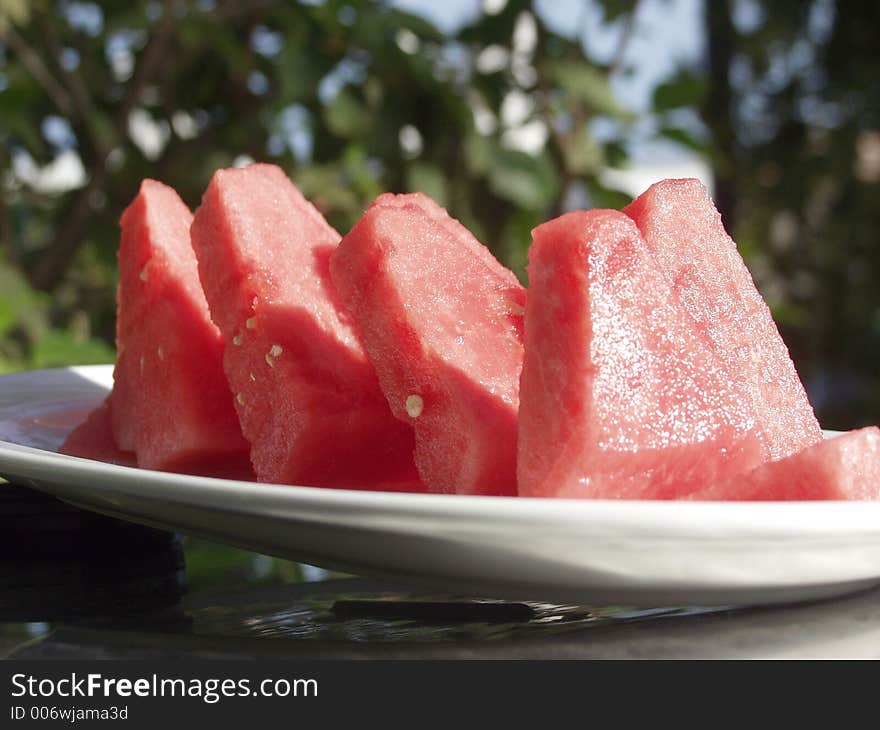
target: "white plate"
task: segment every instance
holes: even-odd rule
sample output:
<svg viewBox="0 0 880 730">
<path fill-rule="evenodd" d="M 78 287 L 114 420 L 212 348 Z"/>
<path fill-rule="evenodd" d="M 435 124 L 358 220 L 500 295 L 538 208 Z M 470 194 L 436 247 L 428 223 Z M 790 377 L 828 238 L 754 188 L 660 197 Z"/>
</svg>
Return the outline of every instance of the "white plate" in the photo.
<svg viewBox="0 0 880 730">
<path fill-rule="evenodd" d="M 472 595 L 564 602 L 648 605 L 763 603 L 822 597 L 880 583 L 880 503 L 808 502 L 774 503 L 710 503 L 565 500 L 384 493 L 268 485 L 170 474 L 105 464 L 53 453 L 71 428 L 103 398 L 112 380 L 112 366 L 90 366 L 0 376 L 0 474 L 86 508 L 145 524 L 195 534 L 257 551 L 357 573 L 406 579 L 426 587 Z"/>
</svg>

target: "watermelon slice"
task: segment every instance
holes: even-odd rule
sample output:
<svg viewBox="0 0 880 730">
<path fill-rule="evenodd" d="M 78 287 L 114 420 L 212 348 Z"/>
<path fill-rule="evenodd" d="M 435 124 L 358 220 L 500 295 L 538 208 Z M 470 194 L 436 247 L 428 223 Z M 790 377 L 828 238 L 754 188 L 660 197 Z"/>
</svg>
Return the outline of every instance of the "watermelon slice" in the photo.
<svg viewBox="0 0 880 730">
<path fill-rule="evenodd" d="M 766 463 L 750 472 L 693 493 L 687 498 L 695 500 L 880 500 L 880 430 L 876 427 L 867 427 L 824 440 L 786 458 Z"/>
<path fill-rule="evenodd" d="M 252 474 L 248 457 L 248 445 L 241 433 L 232 403 L 232 396 L 222 371 L 223 338 L 210 320 L 189 238 L 190 211 L 171 188 L 152 180 L 144 180 L 137 196 L 121 218 L 117 327 L 117 357 L 110 411 L 114 436 L 120 450 L 136 452 L 139 467 L 246 479 Z"/>
<path fill-rule="evenodd" d="M 538 497 L 671 499 L 686 496 L 701 487 L 755 467 L 763 460 L 753 410 L 739 389 L 730 385 L 730 373 L 681 304 L 665 275 L 656 267 L 633 221 L 618 211 L 598 210 L 571 212 L 535 228 L 529 256 L 529 287 L 525 319 L 525 359 L 522 372 L 518 471 L 520 495 Z"/>
<path fill-rule="evenodd" d="M 225 368 L 244 433 L 252 445 L 251 455 L 258 479 L 265 482 L 376 489 L 420 489 L 413 459 L 413 429 L 393 418 L 368 359 L 330 281 L 329 259 L 341 238 L 277 166 L 256 163 L 243 169 L 227 169 L 216 172 L 196 213 L 191 232 L 201 278 L 213 317 L 226 339 Z"/>
<path fill-rule="evenodd" d="M 113 437 L 110 399 L 108 398 L 97 408 L 90 413 L 86 419 L 73 430 L 59 449 L 59 453 L 125 466 L 137 466 L 136 458 L 133 453 L 120 450 L 117 446 Z"/>
<path fill-rule="evenodd" d="M 331 273 L 339 294 L 356 321 L 366 349 L 394 415 L 416 429 L 415 459 L 422 479 L 431 491 L 499 495 L 516 493 L 516 439 L 519 377 L 522 360 L 522 317 L 525 292 L 514 275 L 500 264 L 461 224 L 422 194 L 398 195 L 381 195 L 344 239 L 331 259 Z"/>
<path fill-rule="evenodd" d="M 708 335 L 719 358 L 727 364 L 740 389 L 750 400 L 757 415 L 765 456 L 773 460 L 792 454 L 821 440 L 822 434 L 801 382 L 767 306 L 757 289 L 734 243 L 725 230 L 720 217 L 702 183 L 695 179 L 664 180 L 652 186 L 624 210 L 636 223 L 660 266 L 674 282 L 674 289 L 698 327 Z"/>
</svg>

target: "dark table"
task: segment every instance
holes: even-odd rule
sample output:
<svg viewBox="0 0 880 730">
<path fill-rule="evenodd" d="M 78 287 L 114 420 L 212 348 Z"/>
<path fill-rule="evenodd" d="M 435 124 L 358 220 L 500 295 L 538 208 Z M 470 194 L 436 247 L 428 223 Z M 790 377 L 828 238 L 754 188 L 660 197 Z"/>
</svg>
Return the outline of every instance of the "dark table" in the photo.
<svg viewBox="0 0 880 730">
<path fill-rule="evenodd" d="M 258 584 L 245 581 L 203 580 L 187 542 L 177 536 L 75 509 L 52 497 L 7 484 L 0 484 L 0 547 L 4 588 L 0 597 L 0 656 L 25 659 L 155 658 L 430 658 L 532 659 L 637 658 L 880 658 L 880 588 L 819 602 L 763 607 L 685 607 L 565 606 L 417 592 L 405 586 L 308 570 L 306 576 L 320 580 Z"/>
</svg>

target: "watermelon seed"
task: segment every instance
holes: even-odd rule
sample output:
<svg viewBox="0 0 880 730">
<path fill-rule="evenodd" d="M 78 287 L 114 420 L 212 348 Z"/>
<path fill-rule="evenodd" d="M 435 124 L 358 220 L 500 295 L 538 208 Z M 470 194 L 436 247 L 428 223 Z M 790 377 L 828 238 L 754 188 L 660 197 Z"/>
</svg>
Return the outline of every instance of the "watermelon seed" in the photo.
<svg viewBox="0 0 880 730">
<path fill-rule="evenodd" d="M 257 379 L 255 375 L 251 372 L 250 374 L 249 372 L 249 376 L 252 382 L 256 382 Z"/>
<path fill-rule="evenodd" d="M 524 316 L 525 312 L 525 307 L 519 300 L 519 296 L 518 295 L 520 290 L 507 288 L 501 291 L 501 299 L 507 306 L 508 314 L 516 316 Z"/>
<path fill-rule="evenodd" d="M 282 347 L 276 344 L 273 344 L 268 352 L 265 356 L 265 360 L 270 367 L 274 367 L 274 359 L 281 355 L 283 351 Z"/>
<path fill-rule="evenodd" d="M 141 374 L 143 374 L 145 365 L 145 359 L 142 355 L 139 359 L 139 366 Z"/>
<path fill-rule="evenodd" d="M 243 396 L 240 392 L 236 394 L 236 398 L 237 402 L 241 405 L 244 405 L 245 401 Z"/>
<path fill-rule="evenodd" d="M 405 408 L 409 416 L 413 418 L 418 418 L 422 413 L 424 406 L 423 399 L 418 395 L 409 395 L 406 399 L 405 404 Z"/>
<path fill-rule="evenodd" d="M 139 277 L 141 281 L 146 282 L 148 279 L 148 272 L 152 262 L 152 260 L 148 260 L 140 272 Z"/>
<path fill-rule="evenodd" d="M 157 352 L 158 359 L 161 361 L 164 361 L 164 352 L 162 347 L 158 347 Z"/>
<path fill-rule="evenodd" d="M 238 346 L 242 345 L 242 339 L 241 335 L 237 335 L 233 336 L 232 341 L 233 345 Z"/>
<path fill-rule="evenodd" d="M 245 324 L 246 324 L 247 329 L 255 329 L 256 327 L 256 317 L 252 317 L 247 319 Z"/>
</svg>

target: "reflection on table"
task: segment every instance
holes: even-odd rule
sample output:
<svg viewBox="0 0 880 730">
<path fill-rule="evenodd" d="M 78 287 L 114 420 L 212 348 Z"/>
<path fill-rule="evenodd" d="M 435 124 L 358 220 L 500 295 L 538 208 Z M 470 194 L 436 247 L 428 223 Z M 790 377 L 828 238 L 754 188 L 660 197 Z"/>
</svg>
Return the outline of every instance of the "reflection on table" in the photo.
<svg viewBox="0 0 880 730">
<path fill-rule="evenodd" d="M 829 601 L 772 607 L 681 607 L 571 606 L 419 592 L 403 585 L 331 574 L 320 569 L 127 523 L 74 508 L 46 495 L 0 483 L 0 552 L 5 586 L 0 598 L 0 655 L 18 658 L 114 658 L 287 656 L 305 658 L 631 658 L 880 657 L 880 588 Z"/>
</svg>

